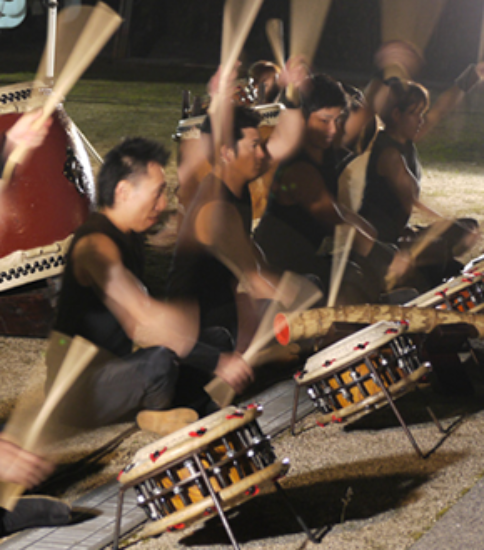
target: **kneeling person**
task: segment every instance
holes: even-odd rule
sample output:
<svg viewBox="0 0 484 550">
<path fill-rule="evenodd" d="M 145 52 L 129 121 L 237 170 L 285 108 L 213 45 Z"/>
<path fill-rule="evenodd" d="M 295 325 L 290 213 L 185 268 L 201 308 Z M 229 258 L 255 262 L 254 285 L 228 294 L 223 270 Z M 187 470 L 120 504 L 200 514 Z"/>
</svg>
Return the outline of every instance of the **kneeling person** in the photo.
<svg viewBox="0 0 484 550">
<path fill-rule="evenodd" d="M 51 345 L 57 345 L 59 338 L 56 332 L 69 337 L 82 336 L 106 352 L 110 358 L 99 367 L 87 367 L 59 407 L 59 420 L 77 426 L 92 427 L 133 420 L 140 411 L 169 409 L 173 400 L 178 373 L 178 356 L 185 356 L 194 344 L 198 333 L 196 306 L 188 304 L 182 306 L 166 304 L 149 297 L 140 281 L 143 267 L 143 233 L 153 225 L 166 206 L 166 186 L 164 168 L 168 158 L 166 150 L 158 143 L 141 138 L 130 138 L 115 147 L 106 157 L 98 178 L 98 212 L 92 213 L 84 225 L 77 230 L 69 249 L 55 325 Z M 185 409 L 164 417 L 169 432 L 198 418 L 194 410 Z M 47 390 L 51 387 L 60 365 L 48 364 Z M 133 341 L 141 348 L 132 353 Z"/>
</svg>

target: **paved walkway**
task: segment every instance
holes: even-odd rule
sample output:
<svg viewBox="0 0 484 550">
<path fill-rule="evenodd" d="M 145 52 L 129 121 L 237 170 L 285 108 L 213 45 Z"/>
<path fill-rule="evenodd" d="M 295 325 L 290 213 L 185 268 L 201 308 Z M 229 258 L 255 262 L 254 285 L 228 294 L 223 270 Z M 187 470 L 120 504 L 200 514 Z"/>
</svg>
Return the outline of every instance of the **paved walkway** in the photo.
<svg viewBox="0 0 484 550">
<path fill-rule="evenodd" d="M 484 479 L 482 479 L 448 511 L 435 524 L 417 543 L 411 546 L 410 550 L 484 550 Z"/>
</svg>

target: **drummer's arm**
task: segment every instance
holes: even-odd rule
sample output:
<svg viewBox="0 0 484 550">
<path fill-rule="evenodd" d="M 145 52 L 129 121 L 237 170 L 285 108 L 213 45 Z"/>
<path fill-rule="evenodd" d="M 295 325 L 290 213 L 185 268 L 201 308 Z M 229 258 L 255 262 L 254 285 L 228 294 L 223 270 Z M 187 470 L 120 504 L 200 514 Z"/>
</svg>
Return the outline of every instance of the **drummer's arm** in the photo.
<svg viewBox="0 0 484 550">
<path fill-rule="evenodd" d="M 307 163 L 302 162 L 293 164 L 289 169 L 284 172 L 279 188 L 285 188 L 289 194 L 293 193 L 293 201 L 302 205 L 321 225 L 329 227 L 344 223 L 348 224 L 356 229 L 356 245 L 359 250 L 366 250 L 369 244 L 373 242 L 376 237 L 376 232 L 372 225 L 359 215 L 337 202 L 327 188 L 321 175 L 315 167 Z"/>
<path fill-rule="evenodd" d="M 264 172 L 269 169 L 274 165 L 291 156 L 297 150 L 301 143 L 304 132 L 305 124 L 304 118 L 300 109 L 293 108 L 289 109 L 286 108 L 280 112 L 278 123 L 274 129 L 265 146 L 268 156 L 268 162 L 267 160 Z"/>
<path fill-rule="evenodd" d="M 377 164 L 377 170 L 378 174 L 386 179 L 400 200 L 405 211 L 410 214 L 415 203 L 418 199 L 418 184 L 415 178 L 408 168 L 402 156 L 397 149 L 390 147 L 382 152 Z"/>
<path fill-rule="evenodd" d="M 290 108 L 286 108 L 282 110 L 279 116 L 278 123 L 268 140 L 265 147 L 269 156 L 270 162 L 267 168 L 271 168 L 271 165 L 276 164 L 287 158 L 295 152 L 301 144 L 305 129 L 305 121 L 301 109 L 291 104 Z M 303 56 L 297 56 L 288 60 L 281 74 L 279 80 L 279 85 L 287 88 L 291 86 L 297 91 L 301 90 L 307 82 L 308 70 Z"/>
<path fill-rule="evenodd" d="M 205 246 L 230 270 L 239 281 L 243 289 L 255 299 L 272 299 L 277 282 L 274 276 L 261 270 L 261 266 L 255 256 L 253 246 L 249 238 L 245 233 L 241 217 L 234 206 L 223 201 L 213 201 L 203 206 L 198 213 L 195 225 L 196 239 Z"/>
<path fill-rule="evenodd" d="M 157 346 L 164 346 L 171 349 L 180 356 L 184 356 L 191 350 L 198 336 L 198 306 L 192 303 L 177 304 L 173 303 L 168 304 L 155 300 L 148 295 L 141 284 L 131 272 L 125 268 L 122 262 L 119 249 L 110 238 L 102 234 L 91 234 L 79 240 L 72 253 L 74 274 L 80 285 L 93 287 L 100 295 L 105 304 L 118 320 L 129 338 L 142 347 Z"/>
<path fill-rule="evenodd" d="M 454 85 L 441 94 L 426 116 L 425 120 L 416 137 L 415 141 L 419 141 L 424 137 L 436 126 L 439 121 L 456 107 L 463 99 L 466 93 L 472 89 L 475 85 L 481 81 L 484 76 L 484 61 L 475 65 L 469 65 L 455 81 Z"/>
</svg>

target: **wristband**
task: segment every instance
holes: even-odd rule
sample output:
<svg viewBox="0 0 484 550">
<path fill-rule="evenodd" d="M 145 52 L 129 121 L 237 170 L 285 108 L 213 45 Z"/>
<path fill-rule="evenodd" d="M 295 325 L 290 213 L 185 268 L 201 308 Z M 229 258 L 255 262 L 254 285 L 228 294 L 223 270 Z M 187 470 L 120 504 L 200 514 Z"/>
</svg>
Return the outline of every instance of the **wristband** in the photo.
<svg viewBox="0 0 484 550">
<path fill-rule="evenodd" d="M 469 92 L 480 80 L 480 78 L 476 70 L 476 64 L 470 64 L 455 80 L 455 85 L 465 93 Z"/>
</svg>

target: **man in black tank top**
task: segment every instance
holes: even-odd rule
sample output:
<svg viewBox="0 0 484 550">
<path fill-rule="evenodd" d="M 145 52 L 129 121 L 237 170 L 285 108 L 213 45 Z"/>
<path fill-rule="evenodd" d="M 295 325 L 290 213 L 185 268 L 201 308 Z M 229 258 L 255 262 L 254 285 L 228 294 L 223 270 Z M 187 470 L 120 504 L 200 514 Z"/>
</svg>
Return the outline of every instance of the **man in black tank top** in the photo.
<svg viewBox="0 0 484 550">
<path fill-rule="evenodd" d="M 129 138 L 113 149 L 106 157 L 98 177 L 98 209 L 76 233 L 69 250 L 54 330 L 69 337 L 82 336 L 112 356 L 99 367 L 88 368 L 79 378 L 59 408 L 59 419 L 70 424 L 92 427 L 133 420 L 138 416 L 138 424 L 163 434 L 194 421 L 198 414 L 190 408 L 156 414 L 146 411 L 161 411 L 173 407 L 179 370 L 179 359 L 190 351 L 198 335 L 198 306 L 195 302 L 164 303 L 149 297 L 140 281 L 143 260 L 141 235 L 156 222 L 160 213 L 166 207 L 166 186 L 164 168 L 169 154 L 158 143 L 141 138 Z M 59 365 L 51 364 L 48 371 L 47 388 L 51 387 Z M 209 399 L 201 390 L 195 395 L 201 402 Z M 141 348 L 132 353 L 133 342 Z M 187 405 L 197 406 L 195 402 Z"/>
<path fill-rule="evenodd" d="M 202 378 L 206 383 L 215 372 L 239 392 L 253 376 L 249 371 L 243 380 L 238 380 L 218 363 L 222 353 L 236 349 L 244 350 L 245 335 L 250 338 L 240 327 L 250 306 L 244 302 L 241 309 L 242 296 L 246 293 L 236 292 L 239 280 L 243 281 L 244 289 L 255 298 L 268 298 L 275 288 L 259 275 L 259 266 L 256 252 L 250 239 L 252 220 L 252 209 L 248 183 L 260 174 L 265 156 L 258 128 L 261 118 L 256 112 L 244 107 L 237 107 L 234 112 L 233 146 L 223 145 L 220 150 L 220 159 L 210 174 L 201 181 L 198 190 L 185 215 L 180 231 L 168 278 L 168 295 L 173 298 L 187 298 L 196 300 L 200 308 L 200 340 L 184 362 L 199 366 L 206 372 Z M 203 127 L 204 134 L 211 133 L 211 123 L 208 117 Z"/>
</svg>

